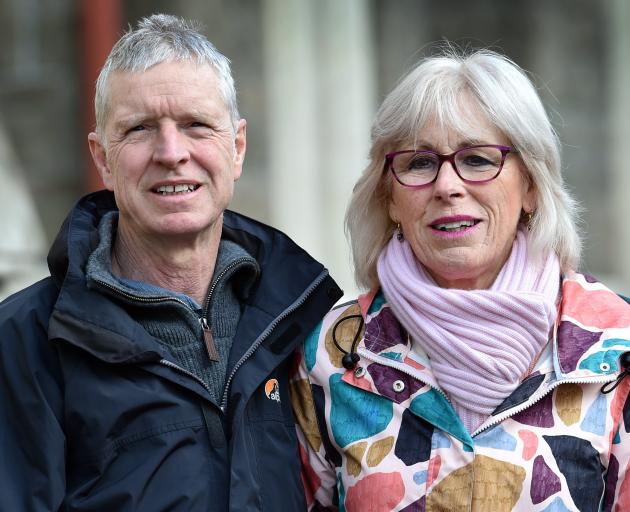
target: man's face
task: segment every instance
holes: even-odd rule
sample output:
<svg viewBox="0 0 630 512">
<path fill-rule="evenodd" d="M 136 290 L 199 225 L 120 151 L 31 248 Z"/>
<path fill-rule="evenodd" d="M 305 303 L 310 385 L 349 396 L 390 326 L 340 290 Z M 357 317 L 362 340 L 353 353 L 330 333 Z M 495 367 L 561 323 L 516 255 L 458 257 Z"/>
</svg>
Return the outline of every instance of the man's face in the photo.
<svg viewBox="0 0 630 512">
<path fill-rule="evenodd" d="M 214 233 L 220 233 L 222 214 L 233 196 L 234 182 L 240 177 L 246 144 L 245 120 L 241 120 L 235 134 L 226 105 L 218 91 L 215 73 L 210 66 L 181 61 L 167 61 L 142 72 L 114 72 L 108 80 L 107 119 L 103 129 L 104 142 L 93 132 L 88 137 L 93 157 L 107 189 L 113 191 L 120 211 L 119 230 L 136 239 L 164 244 L 180 239 L 203 240 Z"/>
</svg>

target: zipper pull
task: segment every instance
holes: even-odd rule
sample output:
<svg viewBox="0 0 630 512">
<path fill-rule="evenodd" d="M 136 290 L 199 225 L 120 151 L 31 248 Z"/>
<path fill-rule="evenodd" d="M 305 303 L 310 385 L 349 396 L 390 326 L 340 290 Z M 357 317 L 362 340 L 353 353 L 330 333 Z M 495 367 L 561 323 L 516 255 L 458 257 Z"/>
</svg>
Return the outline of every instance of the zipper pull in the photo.
<svg viewBox="0 0 630 512">
<path fill-rule="evenodd" d="M 623 370 L 618 376 L 615 380 L 603 385 L 601 388 L 601 393 L 604 394 L 610 393 L 612 391 L 617 387 L 626 376 L 630 375 L 630 352 L 625 352 L 620 358 L 620 364 L 623 368 Z"/>
<path fill-rule="evenodd" d="M 205 317 L 200 318 L 204 340 L 205 345 L 209 359 L 214 362 L 219 361 L 219 356 L 213 337 L 211 330 Z"/>
</svg>

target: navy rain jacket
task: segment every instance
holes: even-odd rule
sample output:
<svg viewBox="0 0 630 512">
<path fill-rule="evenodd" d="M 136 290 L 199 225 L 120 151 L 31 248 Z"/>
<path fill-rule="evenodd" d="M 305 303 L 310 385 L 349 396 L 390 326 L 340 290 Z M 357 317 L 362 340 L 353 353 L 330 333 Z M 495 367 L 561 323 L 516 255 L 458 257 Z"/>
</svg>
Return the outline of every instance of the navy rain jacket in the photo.
<svg viewBox="0 0 630 512">
<path fill-rule="evenodd" d="M 84 271 L 86 260 L 98 243 L 97 227 L 102 214 L 116 207 L 112 193 L 98 192 L 83 198 L 68 216 L 48 256 L 51 276 L 8 298 L 0 307 L 0 511 L 41 511 L 293 511 L 306 510 L 299 472 L 299 458 L 289 397 L 288 373 L 292 352 L 342 294 L 325 269 L 279 231 L 231 212 L 225 212 L 223 236 L 237 242 L 259 261 L 261 276 L 245 305 L 229 358 L 226 388 L 220 404 L 214 403 L 201 382 L 174 364 L 169 349 L 152 338 L 116 301 L 86 287 Z"/>
</svg>

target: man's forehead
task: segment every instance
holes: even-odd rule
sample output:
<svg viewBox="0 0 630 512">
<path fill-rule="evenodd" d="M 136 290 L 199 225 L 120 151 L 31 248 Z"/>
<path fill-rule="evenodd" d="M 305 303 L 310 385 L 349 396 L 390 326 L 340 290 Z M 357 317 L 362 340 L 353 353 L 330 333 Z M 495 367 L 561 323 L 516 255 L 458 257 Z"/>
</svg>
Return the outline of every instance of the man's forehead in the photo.
<svg viewBox="0 0 630 512">
<path fill-rule="evenodd" d="M 210 65 L 206 64 L 199 65 L 193 62 L 168 61 L 140 71 L 130 71 L 118 70 L 112 73 L 108 82 L 107 104 L 110 113 L 116 111 L 125 116 L 135 113 L 139 110 L 150 107 L 152 102 L 158 101 L 172 103 L 183 100 L 189 105 L 180 104 L 180 108 L 186 106 L 189 111 L 195 110 L 202 111 L 210 108 L 214 110 L 220 105 L 221 109 L 226 106 L 219 91 L 215 71 Z"/>
<path fill-rule="evenodd" d="M 193 60 L 167 60 L 151 65 L 145 69 L 131 70 L 118 69 L 111 72 L 107 82 L 110 89 L 113 84 L 124 82 L 129 82 L 136 83 L 166 76 L 178 79 L 184 82 L 194 80 L 196 81 L 201 80 L 212 83 L 217 81 L 217 76 L 215 68 L 207 63 L 199 63 Z"/>
</svg>

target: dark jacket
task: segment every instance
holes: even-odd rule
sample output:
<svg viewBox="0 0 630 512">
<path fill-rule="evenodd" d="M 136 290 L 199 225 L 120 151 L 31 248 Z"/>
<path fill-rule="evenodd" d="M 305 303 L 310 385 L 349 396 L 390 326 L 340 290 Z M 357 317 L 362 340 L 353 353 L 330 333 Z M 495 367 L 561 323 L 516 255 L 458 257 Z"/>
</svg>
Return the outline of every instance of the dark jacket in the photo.
<svg viewBox="0 0 630 512">
<path fill-rule="evenodd" d="M 306 509 L 299 474 L 299 458 L 289 397 L 288 374 L 292 351 L 342 294 L 325 269 L 282 233 L 232 212 L 225 212 L 223 237 L 234 240 L 256 258 L 261 270 L 260 278 L 245 305 L 229 358 L 226 386 L 221 403 L 214 403 L 201 382 L 174 364 L 169 349 L 152 338 L 116 301 L 86 286 L 84 271 L 86 260 L 98 242 L 97 224 L 104 213 L 116 207 L 111 194 L 100 192 L 84 197 L 68 216 L 48 256 L 51 276 L 8 298 L 0 307 L 0 511 L 254 511 L 296 511 Z"/>
</svg>

